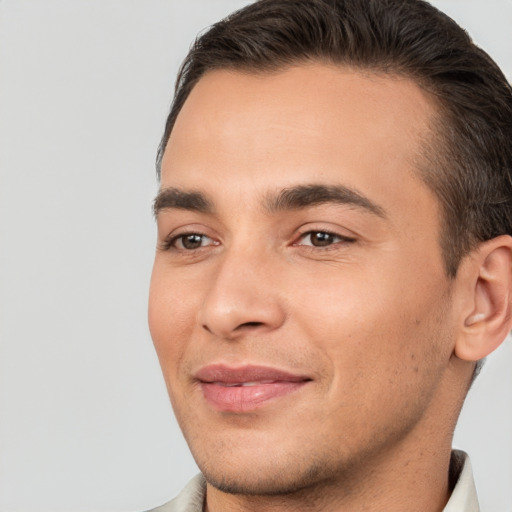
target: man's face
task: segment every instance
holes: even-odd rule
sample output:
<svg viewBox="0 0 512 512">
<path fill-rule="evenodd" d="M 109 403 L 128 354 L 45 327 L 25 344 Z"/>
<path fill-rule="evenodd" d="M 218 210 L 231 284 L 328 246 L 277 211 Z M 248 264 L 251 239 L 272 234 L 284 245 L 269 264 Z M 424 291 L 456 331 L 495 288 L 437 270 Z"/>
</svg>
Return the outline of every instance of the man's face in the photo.
<svg viewBox="0 0 512 512">
<path fill-rule="evenodd" d="M 211 483 L 234 492 L 257 493 L 284 492 L 356 473 L 371 461 L 398 451 L 413 439 L 428 435 L 426 426 L 443 401 L 442 383 L 453 350 L 450 292 L 439 247 L 439 211 L 436 199 L 415 173 L 433 110 L 429 98 L 410 80 L 369 74 L 327 65 L 309 64 L 270 74 L 213 71 L 200 80 L 181 110 L 164 155 L 158 213 L 158 243 L 150 294 L 150 328 L 176 415 L 198 464 Z"/>
</svg>

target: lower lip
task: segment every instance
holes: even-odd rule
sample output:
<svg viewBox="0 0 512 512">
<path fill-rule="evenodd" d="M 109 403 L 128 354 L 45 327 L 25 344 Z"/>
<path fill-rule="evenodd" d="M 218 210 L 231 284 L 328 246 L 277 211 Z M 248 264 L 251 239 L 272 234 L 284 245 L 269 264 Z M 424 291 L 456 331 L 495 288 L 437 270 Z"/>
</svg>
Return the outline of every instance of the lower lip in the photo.
<svg viewBox="0 0 512 512">
<path fill-rule="evenodd" d="M 277 381 L 277 382 L 261 384 L 250 386 L 224 386 L 214 383 L 201 383 L 202 392 L 206 400 L 214 409 L 225 412 L 233 412 L 237 413 L 253 411 L 267 402 L 294 392 L 304 386 L 308 381 L 291 382 L 289 381 Z"/>
</svg>

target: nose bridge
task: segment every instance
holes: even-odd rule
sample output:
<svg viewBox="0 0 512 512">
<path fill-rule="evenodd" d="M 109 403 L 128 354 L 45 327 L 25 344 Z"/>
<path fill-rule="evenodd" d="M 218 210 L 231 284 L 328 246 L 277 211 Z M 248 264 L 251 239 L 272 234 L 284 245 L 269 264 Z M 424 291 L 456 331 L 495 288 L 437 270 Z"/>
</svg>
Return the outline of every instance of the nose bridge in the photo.
<svg viewBox="0 0 512 512">
<path fill-rule="evenodd" d="M 199 315 L 199 321 L 204 328 L 214 335 L 224 338 L 233 338 L 248 330 L 271 330 L 280 326 L 284 319 L 284 311 L 280 299 L 276 281 L 278 273 L 273 255 L 261 244 L 256 244 L 253 239 L 253 243 L 239 244 L 226 248 L 220 256 L 217 265 L 216 274 L 207 293 Z"/>
</svg>

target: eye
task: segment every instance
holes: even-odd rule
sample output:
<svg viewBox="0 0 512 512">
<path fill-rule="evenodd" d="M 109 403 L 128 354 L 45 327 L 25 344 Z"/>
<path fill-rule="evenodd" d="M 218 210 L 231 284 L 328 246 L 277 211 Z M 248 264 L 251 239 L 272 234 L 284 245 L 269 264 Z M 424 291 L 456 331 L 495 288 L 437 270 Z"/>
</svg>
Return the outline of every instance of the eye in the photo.
<svg viewBox="0 0 512 512">
<path fill-rule="evenodd" d="M 303 234 L 299 241 L 296 245 L 300 245 L 316 247 L 326 247 L 337 243 L 344 242 L 353 242 L 354 239 L 347 237 L 342 236 L 337 234 L 325 231 L 310 231 L 304 234 Z"/>
<path fill-rule="evenodd" d="M 203 234 L 195 233 L 185 233 L 172 238 L 168 243 L 169 248 L 175 248 L 179 250 L 195 250 L 204 247 L 216 244 L 211 238 Z"/>
</svg>

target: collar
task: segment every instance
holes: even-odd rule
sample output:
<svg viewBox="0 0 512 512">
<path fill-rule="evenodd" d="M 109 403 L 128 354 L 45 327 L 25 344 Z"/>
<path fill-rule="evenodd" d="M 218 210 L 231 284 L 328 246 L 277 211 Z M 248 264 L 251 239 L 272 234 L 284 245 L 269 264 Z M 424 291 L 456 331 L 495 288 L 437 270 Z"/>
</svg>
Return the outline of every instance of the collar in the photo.
<svg viewBox="0 0 512 512">
<path fill-rule="evenodd" d="M 450 481 L 455 483 L 451 496 L 443 512 L 480 512 L 480 510 L 473 475 L 471 463 L 469 457 L 465 452 L 453 449 L 450 464 Z"/>
</svg>

